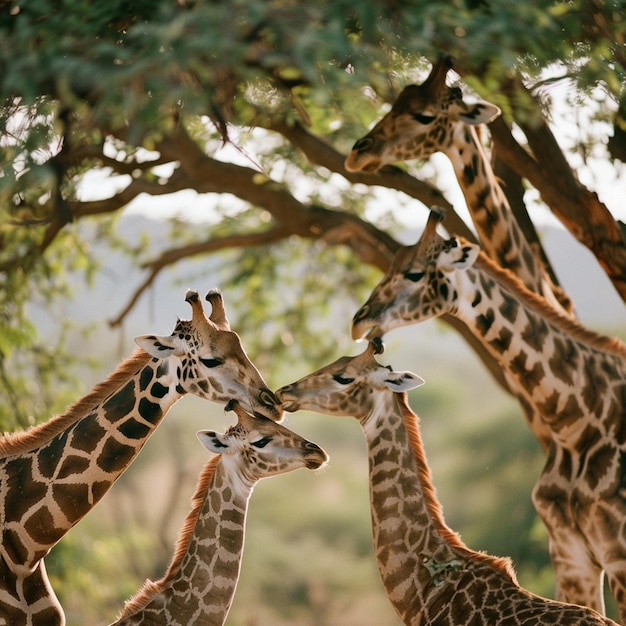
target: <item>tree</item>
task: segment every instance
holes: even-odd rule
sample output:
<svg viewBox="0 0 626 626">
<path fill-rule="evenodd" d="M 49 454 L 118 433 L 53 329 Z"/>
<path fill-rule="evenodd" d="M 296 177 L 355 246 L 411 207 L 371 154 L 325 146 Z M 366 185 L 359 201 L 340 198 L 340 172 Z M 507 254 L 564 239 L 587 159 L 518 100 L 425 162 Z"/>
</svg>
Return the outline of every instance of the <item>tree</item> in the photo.
<svg viewBox="0 0 626 626">
<path fill-rule="evenodd" d="M 444 3 L 397 0 L 295 2 L 291 0 L 144 0 L 92 3 L 73 0 L 0 0 L 0 155 L 3 166 L 0 185 L 0 428 L 11 430 L 48 417 L 84 391 L 76 378 L 89 358 L 66 347 L 81 320 L 70 319 L 52 334 L 41 334 L 33 320 L 33 305 L 44 308 L 71 296 L 76 271 L 91 279 L 101 271 L 92 250 L 99 239 L 134 263 L 135 294 L 109 323 L 117 328 L 166 269 L 191 258 L 226 258 L 222 275 L 231 315 L 239 313 L 236 329 L 259 328 L 256 346 L 245 344 L 265 374 L 281 352 L 302 375 L 351 346 L 347 330 L 350 317 L 389 262 L 407 225 L 402 215 L 437 205 L 447 208 L 445 226 L 451 233 L 474 237 L 439 188 L 437 176 L 419 164 L 386 168 L 377 175 L 348 173 L 342 163 L 350 147 L 407 83 L 421 80 L 440 51 L 451 55 L 463 88 L 499 105 L 504 114 L 488 128 L 494 164 L 529 238 L 534 236 L 528 210 L 532 191 L 595 255 L 624 299 L 626 263 L 622 227 L 574 170 L 594 158 L 619 171 L 626 156 L 626 3 L 621 0 L 537 1 L 520 8 L 505 0 L 456 0 Z M 204 225 L 173 219 L 171 238 L 165 242 L 122 239 L 115 232 L 115 219 L 139 197 L 166 197 L 184 189 L 212 199 Z M 136 582 L 119 571 L 118 555 L 127 553 L 126 544 L 154 546 L 155 531 L 149 539 L 133 526 L 115 542 L 97 545 L 108 560 L 108 584 L 123 579 L 113 595 L 116 603 L 134 591 Z M 73 567 L 92 548 L 65 542 L 57 556 L 56 571 L 70 594 Z M 508 538 L 497 535 L 509 555 L 529 554 L 537 543 L 530 524 L 523 549 L 509 548 Z M 483 443 L 482 433 L 470 435 L 459 426 L 458 431 L 464 453 Z M 570 120 L 575 140 L 555 137 L 551 121 Z M 357 511 L 349 524 L 325 518 L 329 537 L 361 520 Z M 554 84 L 568 85 L 568 101 L 562 106 L 552 98 Z M 342 575 L 332 559 L 327 568 L 344 593 Z M 103 587 L 91 560 L 82 567 L 96 573 L 88 591 Z M 481 524 L 467 539 L 497 536 Z M 515 439 L 520 466 L 528 463 L 524 446 Z M 503 491 L 489 478 L 495 501 Z M 509 474 L 496 471 L 501 484 L 508 485 Z M 72 589 L 84 605 L 82 585 Z M 268 527 L 281 516 L 270 510 Z M 306 549 L 321 554 L 313 540 Z M 518 516 L 529 516 L 530 504 Z M 358 536 L 367 541 L 367 527 Z"/>
<path fill-rule="evenodd" d="M 422 179 L 419 167 L 386 167 L 377 176 L 347 173 L 342 162 L 350 146 L 406 82 L 419 78 L 440 50 L 452 55 L 465 87 L 500 106 L 505 114 L 490 126 L 494 153 L 512 177 L 537 190 L 542 200 L 576 237 L 591 249 L 621 295 L 626 298 L 626 250 L 620 226 L 594 192 L 579 181 L 567 158 L 599 154 L 612 168 L 623 158 L 626 54 L 626 15 L 623 1 L 537 2 L 521 11 L 503 0 L 470 0 L 447 3 L 321 1 L 305 6 L 292 1 L 198 2 L 191 0 L 153 0 L 130 3 L 116 0 L 97 6 L 72 0 L 0 1 L 0 74 L 3 176 L 0 180 L 0 266 L 4 288 L 0 292 L 0 384 L 5 398 L 1 419 L 7 429 L 47 416 L 55 394 L 35 404 L 30 392 L 33 379 L 45 390 L 70 356 L 59 346 L 44 346 L 29 318 L 28 303 L 35 291 L 45 302 L 71 294 L 66 272 L 77 268 L 90 274 L 98 271 L 89 258 L 89 239 L 79 225 L 95 218 L 100 226 L 88 236 L 113 237 L 105 226 L 139 195 L 160 196 L 187 189 L 241 199 L 242 203 L 218 202 L 205 236 L 188 227 L 165 249 L 140 264 L 136 293 L 111 324 L 117 326 L 163 269 L 188 257 L 238 249 L 232 280 L 256 303 L 251 317 L 259 321 L 276 300 L 267 294 L 287 276 L 302 278 L 308 240 L 333 249 L 317 268 L 316 279 L 332 270 L 328 280 L 307 282 L 318 294 L 304 308 L 302 298 L 285 304 L 280 312 L 300 334 L 332 295 L 355 299 L 374 274 L 372 268 L 385 269 L 398 245 L 394 235 L 401 227 L 389 206 L 369 217 L 378 186 L 395 190 L 398 203 L 447 207 L 446 226 L 451 233 L 473 236 L 433 181 Z M 566 115 L 583 103 L 593 118 L 604 123 L 605 136 L 591 136 L 581 121 L 577 145 L 560 146 L 548 123 L 553 111 L 549 85 L 561 81 L 572 86 Z M 93 171 L 105 172 L 112 192 L 91 200 L 84 190 Z M 222 156 L 222 145 L 234 146 L 248 157 L 241 165 Z M 518 190 L 520 221 L 531 223 Z M 285 346 L 279 330 L 265 348 Z M 330 351 L 330 339 L 316 343 L 318 353 Z M 344 286 L 336 286 L 340 264 Z M 299 255 L 299 270 L 289 263 Z M 140 257 L 138 246 L 126 251 Z"/>
</svg>

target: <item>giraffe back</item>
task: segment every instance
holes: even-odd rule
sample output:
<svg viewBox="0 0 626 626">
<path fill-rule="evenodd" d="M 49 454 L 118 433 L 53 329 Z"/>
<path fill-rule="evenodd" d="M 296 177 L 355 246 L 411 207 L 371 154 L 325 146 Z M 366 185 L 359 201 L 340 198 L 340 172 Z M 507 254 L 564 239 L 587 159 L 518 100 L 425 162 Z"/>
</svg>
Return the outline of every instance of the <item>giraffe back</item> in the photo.
<svg viewBox="0 0 626 626">
<path fill-rule="evenodd" d="M 139 347 L 132 355 L 127 358 L 103 381 L 95 385 L 89 393 L 74 403 L 62 414 L 55 416 L 44 423 L 33 426 L 26 430 L 14 433 L 4 433 L 0 439 L 0 458 L 22 454 L 34 450 L 65 430 L 84 416 L 125 382 L 131 378 L 150 360 L 151 356 Z"/>
</svg>

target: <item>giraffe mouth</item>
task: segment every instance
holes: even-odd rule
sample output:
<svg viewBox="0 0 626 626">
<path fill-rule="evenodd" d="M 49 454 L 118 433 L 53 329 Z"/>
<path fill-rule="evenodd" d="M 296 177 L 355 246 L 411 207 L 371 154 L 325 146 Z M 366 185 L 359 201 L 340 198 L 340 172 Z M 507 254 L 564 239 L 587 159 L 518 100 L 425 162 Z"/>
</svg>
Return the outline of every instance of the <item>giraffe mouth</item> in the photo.
<svg viewBox="0 0 626 626">
<path fill-rule="evenodd" d="M 294 398 L 290 391 L 292 385 L 286 385 L 275 391 L 275 395 L 277 399 L 280 403 L 281 407 L 284 411 L 290 412 L 294 412 L 299 409 L 298 402 L 297 398 Z M 293 397 L 287 397 L 291 395 Z"/>
<path fill-rule="evenodd" d="M 355 156 L 350 164 L 350 167 L 347 166 L 348 164 L 346 163 L 346 169 L 352 172 L 377 173 L 382 167 L 382 163 L 378 160 L 371 160 L 364 163 L 362 162 L 357 164 L 358 159 L 359 161 L 359 156 Z M 362 157 L 360 160 L 363 161 Z"/>
<path fill-rule="evenodd" d="M 371 342 L 377 345 L 381 345 L 384 332 L 382 328 L 378 325 L 374 325 L 365 331 L 358 340 Z"/>
<path fill-rule="evenodd" d="M 282 406 L 284 410 L 290 412 L 294 412 L 298 410 L 298 407 L 296 402 L 292 400 L 283 400 L 282 402 Z"/>
<path fill-rule="evenodd" d="M 314 470 L 319 469 L 326 464 L 326 461 L 321 461 L 317 459 L 313 460 L 306 460 L 305 463 L 306 468 L 310 470 Z"/>
<path fill-rule="evenodd" d="M 362 171 L 368 173 L 375 173 L 382 169 L 382 164 L 380 161 L 376 160 L 370 162 L 363 166 L 362 167 Z"/>
</svg>

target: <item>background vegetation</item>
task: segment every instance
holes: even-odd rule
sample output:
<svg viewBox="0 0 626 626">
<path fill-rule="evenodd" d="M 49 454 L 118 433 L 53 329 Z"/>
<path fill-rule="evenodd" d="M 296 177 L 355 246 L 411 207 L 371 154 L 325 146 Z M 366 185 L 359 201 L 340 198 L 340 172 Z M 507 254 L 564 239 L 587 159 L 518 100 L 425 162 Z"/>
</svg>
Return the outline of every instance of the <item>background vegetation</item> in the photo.
<svg viewBox="0 0 626 626">
<path fill-rule="evenodd" d="M 503 0 L 329 2 L 161 0 L 95 3 L 78 0 L 0 0 L 0 161 L 0 428 L 11 431 L 46 419 L 85 392 L 131 350 L 132 335 L 170 330 L 176 315 L 186 317 L 183 289 L 221 286 L 234 325 L 266 379 L 276 387 L 341 354 L 356 351 L 348 337 L 348 320 L 386 267 L 399 242 L 414 241 L 429 205 L 447 206 L 446 229 L 472 237 L 467 214 L 441 159 L 386 168 L 379 175 L 347 174 L 342 165 L 348 150 L 408 82 L 419 81 L 440 50 L 452 55 L 464 89 L 499 105 L 504 114 L 488 128 L 493 162 L 528 237 L 541 244 L 532 225 L 551 215 L 589 250 L 593 262 L 605 272 L 617 301 L 626 297 L 626 255 L 617 205 L 611 207 L 603 187 L 624 179 L 625 138 L 626 8 L 621 0 L 537 1 L 520 9 Z M 356 424 L 297 415 L 289 423 L 329 449 L 333 466 L 319 477 L 302 472 L 260 485 L 253 497 L 245 571 L 230 621 L 234 624 L 293 623 L 393 623 L 372 562 L 363 445 Z M 482 369 L 464 343 L 443 351 L 452 331 L 412 331 L 388 346 L 389 360 L 422 374 L 430 383 L 411 397 L 423 420 L 428 452 L 449 522 L 473 547 L 513 556 L 524 583 L 540 593 L 552 594 L 544 532 L 530 507 L 529 492 L 542 463 L 541 453 L 522 422 L 519 409 Z M 224 425 L 221 409 L 184 400 L 169 416 L 144 453 L 96 511 L 56 548 L 47 563 L 72 624 L 106 623 L 145 577 L 161 574 L 205 456 L 192 435 L 196 424 Z M 592 296 L 594 284 L 584 284 L 576 307 Z M 138 213 L 160 219 L 148 228 Z"/>
</svg>

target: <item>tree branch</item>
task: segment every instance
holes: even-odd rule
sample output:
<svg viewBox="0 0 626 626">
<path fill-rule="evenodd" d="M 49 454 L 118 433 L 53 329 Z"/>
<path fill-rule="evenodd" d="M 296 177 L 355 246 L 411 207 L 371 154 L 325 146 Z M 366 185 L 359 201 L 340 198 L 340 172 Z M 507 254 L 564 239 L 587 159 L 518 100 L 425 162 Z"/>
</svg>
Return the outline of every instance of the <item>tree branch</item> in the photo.
<svg viewBox="0 0 626 626">
<path fill-rule="evenodd" d="M 596 193 L 590 191 L 580 183 L 567 163 L 551 132 L 545 123 L 533 127 L 527 124 L 522 126 L 535 156 L 530 154 L 518 144 L 504 120 L 498 118 L 489 126 L 500 157 L 515 171 L 530 182 L 540 193 L 542 199 L 575 237 L 593 252 L 622 298 L 626 302 L 626 248 L 619 226 L 604 204 L 599 199 Z"/>
<path fill-rule="evenodd" d="M 183 259 L 202 254 L 209 254 L 225 249 L 265 245 L 279 241 L 288 237 L 290 233 L 281 228 L 275 228 L 264 232 L 230 236 L 192 244 L 166 251 L 153 261 L 143 264 L 141 268 L 149 270 L 148 275 L 132 295 L 129 301 L 116 318 L 109 321 L 110 327 L 116 327 L 120 325 L 136 304 L 143 292 L 147 290 L 163 269 Z"/>
<path fill-rule="evenodd" d="M 148 275 L 124 309 L 110 324 L 115 326 L 120 324 L 142 294 L 152 283 L 160 271 L 165 267 L 191 255 L 203 254 L 233 247 L 264 245 L 278 241 L 293 235 L 316 240 L 322 239 L 331 245 L 348 245 L 358 256 L 362 262 L 378 267 L 382 272 L 386 271 L 399 245 L 396 240 L 373 225 L 352 214 L 341 211 L 335 211 L 316 205 L 305 205 L 293 197 L 285 187 L 250 168 L 215 160 L 203 153 L 198 146 L 180 127 L 175 134 L 164 140 L 162 150 L 170 157 L 175 153 L 182 166 L 178 169 L 182 185 L 184 177 L 190 177 L 197 183 L 193 186 L 198 192 L 230 193 L 270 213 L 275 221 L 275 227 L 271 230 L 253 234 L 237 235 L 197 243 L 168 251 L 152 262 L 144 266 L 150 270 Z M 443 316 L 444 320 L 452 325 L 465 339 L 475 351 L 499 384 L 508 389 L 503 377 L 501 368 L 464 326 L 448 316 Z"/>
<path fill-rule="evenodd" d="M 124 189 L 109 198 L 101 200 L 89 201 L 79 201 L 67 202 L 75 218 L 112 213 L 124 207 L 142 193 L 152 196 L 169 194 L 187 188 L 187 185 L 179 184 L 178 179 L 173 176 L 166 182 L 162 183 L 151 182 L 143 178 L 133 179 Z"/>
<path fill-rule="evenodd" d="M 443 224 L 450 234 L 459 235 L 475 242 L 475 236 L 463 220 L 459 217 L 454 208 L 440 191 L 431 185 L 415 178 L 396 166 L 386 165 L 377 173 L 351 172 L 345 169 L 344 162 L 346 157 L 320 138 L 309 132 L 299 123 L 289 123 L 281 119 L 273 119 L 264 127 L 279 133 L 293 145 L 300 149 L 311 163 L 321 166 L 341 175 L 353 184 L 361 183 L 370 186 L 379 186 L 403 192 L 409 196 L 415 198 L 427 207 L 440 206 L 446 209 Z"/>
<path fill-rule="evenodd" d="M 110 324 L 114 326 L 119 325 L 163 268 L 189 256 L 209 253 L 227 248 L 268 244 L 295 235 L 310 239 L 326 238 L 330 243 L 344 243 L 353 248 L 363 262 L 377 266 L 384 272 L 399 245 L 392 237 L 355 215 L 331 210 L 317 205 L 305 205 L 292 196 L 286 188 L 250 168 L 219 161 L 207 156 L 183 130 L 179 129 L 175 134 L 164 141 L 165 151 L 175 151 L 182 165 L 177 171 L 176 187 L 184 188 L 194 182 L 193 188 L 202 193 L 229 193 L 271 213 L 276 226 L 271 230 L 260 233 L 236 235 L 194 244 L 167 251 L 154 261 L 143 265 L 150 272 L 124 309 Z"/>
</svg>

